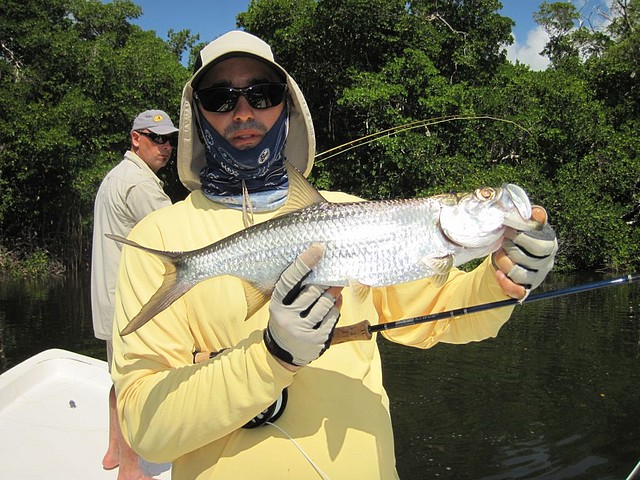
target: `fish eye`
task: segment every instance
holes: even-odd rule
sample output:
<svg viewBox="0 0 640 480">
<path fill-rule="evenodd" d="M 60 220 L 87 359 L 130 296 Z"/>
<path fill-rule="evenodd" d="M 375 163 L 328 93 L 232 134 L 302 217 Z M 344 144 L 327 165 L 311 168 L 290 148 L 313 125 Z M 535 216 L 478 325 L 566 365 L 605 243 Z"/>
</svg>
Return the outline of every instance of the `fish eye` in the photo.
<svg viewBox="0 0 640 480">
<path fill-rule="evenodd" d="M 478 188 L 476 191 L 476 195 L 478 199 L 483 200 L 493 200 L 496 196 L 496 190 L 490 187 L 485 187 L 483 188 Z"/>
</svg>

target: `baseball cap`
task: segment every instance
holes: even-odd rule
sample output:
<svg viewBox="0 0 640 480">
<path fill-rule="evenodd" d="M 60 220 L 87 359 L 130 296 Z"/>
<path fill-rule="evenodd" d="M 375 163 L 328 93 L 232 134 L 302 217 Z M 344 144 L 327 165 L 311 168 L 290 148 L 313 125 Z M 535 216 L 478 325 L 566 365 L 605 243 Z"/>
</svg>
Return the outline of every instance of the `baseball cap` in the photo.
<svg viewBox="0 0 640 480">
<path fill-rule="evenodd" d="M 174 125 L 167 113 L 161 110 L 147 110 L 138 115 L 133 122 L 132 131 L 147 129 L 154 133 L 161 135 L 165 135 L 177 132 L 179 131 Z"/>
</svg>

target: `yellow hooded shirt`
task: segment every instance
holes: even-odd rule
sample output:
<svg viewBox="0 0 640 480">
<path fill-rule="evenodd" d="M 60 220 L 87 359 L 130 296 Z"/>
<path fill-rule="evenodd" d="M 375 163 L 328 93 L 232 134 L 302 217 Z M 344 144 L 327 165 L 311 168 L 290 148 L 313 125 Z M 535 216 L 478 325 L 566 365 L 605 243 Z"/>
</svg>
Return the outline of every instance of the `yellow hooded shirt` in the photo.
<svg viewBox="0 0 640 480">
<path fill-rule="evenodd" d="M 113 375 L 124 436 L 142 457 L 153 462 L 173 462 L 173 479 L 321 479 L 397 479 L 388 397 L 383 386 L 380 356 L 375 339 L 334 345 L 316 361 L 294 373 L 282 367 L 267 351 L 261 338 L 268 321 L 268 305 L 245 321 L 246 303 L 240 280 L 227 275 L 203 281 L 133 334 L 122 337 L 118 334 L 161 284 L 165 267 L 153 255 L 125 246 L 120 268 L 117 292 Z M 344 301 L 338 326 L 349 325 L 367 319 L 373 324 L 507 298 L 494 279 L 495 270 L 488 259 L 470 274 L 453 269 L 445 286 L 436 290 L 425 280 L 371 291 L 366 302 L 355 301 L 347 287 L 343 292 Z M 224 208 L 206 199 L 200 190 L 192 192 L 186 200 L 151 214 L 136 226 L 129 238 L 143 245 L 162 250 L 185 251 L 203 247 L 244 228 L 241 212 Z M 510 307 L 386 332 L 387 339 L 415 347 L 428 348 L 439 342 L 465 343 L 495 336 L 512 312 Z M 282 416 L 273 424 L 247 430 L 240 427 L 273 403 L 284 388 L 288 386 L 289 402 Z M 222 351 L 219 355 L 201 364 L 193 364 L 194 351 Z M 322 192 L 332 203 L 358 200 L 345 194 Z M 255 214 L 256 223 L 270 219 L 276 212 Z"/>
</svg>

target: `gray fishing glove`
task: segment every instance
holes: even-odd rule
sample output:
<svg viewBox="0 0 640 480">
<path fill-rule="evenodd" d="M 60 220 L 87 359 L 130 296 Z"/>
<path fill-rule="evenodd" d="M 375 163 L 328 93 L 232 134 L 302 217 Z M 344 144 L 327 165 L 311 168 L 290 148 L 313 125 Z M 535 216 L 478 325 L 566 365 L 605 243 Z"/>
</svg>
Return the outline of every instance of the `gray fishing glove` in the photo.
<svg viewBox="0 0 640 480">
<path fill-rule="evenodd" d="M 322 246 L 314 245 L 300 255 L 282 274 L 276 285 L 270 301 L 270 319 L 264 333 L 264 340 L 267 348 L 272 355 L 287 363 L 298 366 L 304 366 L 320 357 L 329 346 L 334 328 L 339 318 L 339 306 L 336 306 L 337 298 L 327 292 L 328 288 L 314 285 L 301 285 L 321 259 L 324 252 Z"/>
<path fill-rule="evenodd" d="M 523 231 L 517 231 L 503 242 L 502 248 L 511 261 L 515 264 L 507 274 L 512 281 L 523 286 L 528 292 L 539 286 L 552 268 L 558 247 L 556 235 L 553 228 L 546 222 L 541 230 Z"/>
</svg>

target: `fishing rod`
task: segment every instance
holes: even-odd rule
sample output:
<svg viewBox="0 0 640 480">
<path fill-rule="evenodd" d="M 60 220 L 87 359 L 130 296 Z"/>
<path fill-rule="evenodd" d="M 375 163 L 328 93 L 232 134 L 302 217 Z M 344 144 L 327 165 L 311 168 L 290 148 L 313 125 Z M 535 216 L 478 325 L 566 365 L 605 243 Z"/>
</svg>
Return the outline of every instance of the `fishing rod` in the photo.
<svg viewBox="0 0 640 480">
<path fill-rule="evenodd" d="M 579 285 L 530 295 L 523 300 L 509 299 L 436 313 L 396 321 L 373 325 L 367 320 L 348 326 L 335 328 L 331 343 L 331 346 L 351 341 L 370 340 L 375 332 L 388 330 L 462 316 L 473 313 L 520 304 L 531 303 L 536 301 L 570 295 L 617 285 L 632 283 L 640 280 L 640 273 L 634 273 L 612 279 Z M 205 352 L 194 352 L 194 364 L 204 361 L 219 353 L 205 351 Z"/>
<path fill-rule="evenodd" d="M 350 326 L 335 328 L 331 344 L 335 345 L 349 341 L 370 340 L 373 333 L 398 328 L 476 313 L 493 309 L 522 304 L 594 290 L 607 287 L 631 283 L 640 280 L 640 273 L 634 273 L 612 279 L 578 285 L 566 288 L 532 294 L 522 300 L 514 299 L 509 299 L 436 313 L 375 325 L 371 325 L 367 319 Z"/>
<path fill-rule="evenodd" d="M 638 462 L 638 463 L 633 470 L 626 479 L 627 480 L 632 480 L 639 472 L 640 474 L 640 462 Z"/>
</svg>

